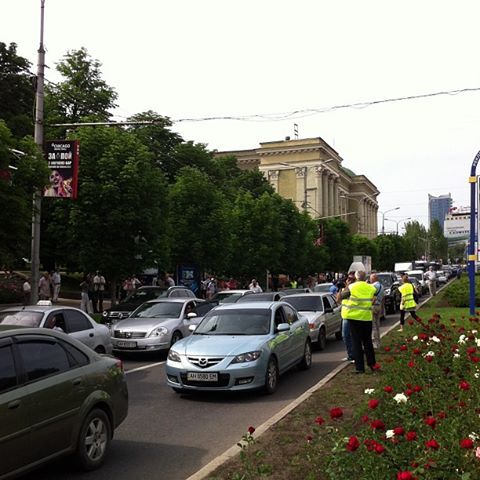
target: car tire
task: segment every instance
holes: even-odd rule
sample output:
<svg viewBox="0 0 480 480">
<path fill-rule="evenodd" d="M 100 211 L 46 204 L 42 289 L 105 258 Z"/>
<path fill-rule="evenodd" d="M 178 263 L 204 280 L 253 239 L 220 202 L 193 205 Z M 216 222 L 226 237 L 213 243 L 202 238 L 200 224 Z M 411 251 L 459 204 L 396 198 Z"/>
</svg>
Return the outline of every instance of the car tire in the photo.
<svg viewBox="0 0 480 480">
<path fill-rule="evenodd" d="M 306 344 L 305 342 L 304 353 L 301 361 L 299 364 L 299 368 L 302 370 L 307 370 L 311 368 L 312 362 L 312 350 L 311 343 L 310 339 L 307 339 Z"/>
<path fill-rule="evenodd" d="M 267 366 L 265 377 L 264 392 L 269 395 L 274 393 L 277 390 L 279 378 L 279 372 L 277 362 L 274 357 L 270 357 Z"/>
<path fill-rule="evenodd" d="M 175 331 L 172 336 L 171 342 L 171 346 L 172 346 L 177 342 L 183 338 L 182 334 L 178 331 Z"/>
<path fill-rule="evenodd" d="M 324 327 L 321 327 L 319 331 L 317 343 L 317 349 L 320 351 L 324 350 L 326 347 L 327 342 L 326 331 Z"/>
<path fill-rule="evenodd" d="M 108 415 L 102 410 L 97 408 L 90 411 L 83 421 L 80 431 L 75 455 L 77 464 L 82 470 L 88 471 L 96 469 L 100 467 L 104 461 L 107 453 L 112 435 L 112 430 L 110 421 Z"/>
</svg>

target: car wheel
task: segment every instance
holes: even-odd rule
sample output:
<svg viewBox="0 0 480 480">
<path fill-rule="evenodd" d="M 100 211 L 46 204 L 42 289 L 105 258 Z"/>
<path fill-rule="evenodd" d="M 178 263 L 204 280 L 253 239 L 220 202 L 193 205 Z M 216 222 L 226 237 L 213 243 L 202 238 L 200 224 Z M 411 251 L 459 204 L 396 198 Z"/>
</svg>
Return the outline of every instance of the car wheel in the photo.
<svg viewBox="0 0 480 480">
<path fill-rule="evenodd" d="M 311 343 L 309 339 L 308 338 L 305 344 L 304 351 L 304 353 L 302 359 L 298 367 L 302 370 L 309 370 L 312 364 L 312 352 Z"/>
<path fill-rule="evenodd" d="M 174 332 L 172 336 L 171 345 L 173 345 L 181 339 L 183 338 L 181 333 L 177 331 L 175 332 Z"/>
<path fill-rule="evenodd" d="M 317 345 L 317 349 L 321 351 L 325 349 L 326 347 L 327 340 L 326 335 L 326 331 L 324 327 L 321 327 L 319 331 Z"/>
<path fill-rule="evenodd" d="M 270 357 L 267 367 L 266 371 L 265 380 L 264 391 L 268 394 L 272 394 L 276 391 L 278 384 L 279 377 L 279 373 L 277 363 L 274 357 Z"/>
<path fill-rule="evenodd" d="M 86 417 L 81 427 L 77 446 L 76 459 L 79 466 L 84 470 L 93 470 L 101 466 L 105 459 L 111 439 L 111 426 L 110 421 L 106 413 L 100 409 L 93 409 Z"/>
</svg>

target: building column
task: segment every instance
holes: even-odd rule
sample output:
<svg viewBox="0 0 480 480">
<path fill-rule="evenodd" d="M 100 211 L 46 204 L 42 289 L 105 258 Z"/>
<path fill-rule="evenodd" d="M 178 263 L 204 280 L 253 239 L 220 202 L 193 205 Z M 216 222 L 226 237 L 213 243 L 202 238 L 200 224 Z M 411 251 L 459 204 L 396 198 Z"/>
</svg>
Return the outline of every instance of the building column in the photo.
<svg viewBox="0 0 480 480">
<path fill-rule="evenodd" d="M 359 213 L 359 217 L 358 233 L 362 235 L 366 234 L 365 233 L 365 203 L 363 199 L 360 199 L 358 203 Z"/>
<path fill-rule="evenodd" d="M 302 209 L 307 209 L 307 205 L 304 205 L 305 201 L 306 179 L 307 172 L 306 167 L 295 167 L 296 179 L 296 197 L 297 205 Z"/>
<path fill-rule="evenodd" d="M 314 207 L 317 211 L 318 212 L 318 216 L 323 216 L 323 181 L 322 179 L 323 175 L 323 171 L 322 167 L 315 167 L 315 180 L 317 191 L 317 203 L 315 207 Z"/>
<path fill-rule="evenodd" d="M 322 186 L 323 200 L 323 205 L 322 216 L 324 217 L 328 216 L 329 193 L 328 186 L 328 174 L 325 170 L 322 176 L 322 180 L 323 188 Z"/>
<path fill-rule="evenodd" d="M 332 174 L 329 174 L 328 177 L 328 213 L 329 211 L 328 216 L 333 216 L 334 214 L 334 178 Z"/>
<path fill-rule="evenodd" d="M 267 173 L 267 177 L 271 185 L 274 189 L 276 193 L 278 193 L 279 181 L 279 170 L 269 170 L 265 173 Z"/>
<path fill-rule="evenodd" d="M 338 177 L 335 177 L 333 180 L 333 184 L 334 194 L 333 192 L 334 198 L 334 215 L 339 215 L 339 198 L 338 181 Z"/>
</svg>

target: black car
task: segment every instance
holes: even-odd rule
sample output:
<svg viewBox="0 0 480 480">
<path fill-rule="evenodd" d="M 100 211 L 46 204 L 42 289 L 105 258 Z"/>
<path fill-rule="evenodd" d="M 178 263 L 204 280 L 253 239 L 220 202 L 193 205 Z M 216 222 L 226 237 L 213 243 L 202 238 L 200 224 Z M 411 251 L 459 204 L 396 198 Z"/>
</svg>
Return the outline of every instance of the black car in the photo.
<svg viewBox="0 0 480 480">
<path fill-rule="evenodd" d="M 395 313 L 400 307 L 401 298 L 401 294 L 398 288 L 400 284 L 395 274 L 391 272 L 382 272 L 376 274 L 380 282 L 385 290 L 385 307 L 386 313 Z"/>
<path fill-rule="evenodd" d="M 195 294 L 188 288 L 181 286 L 173 286 L 168 288 L 157 286 L 142 286 L 137 289 L 120 302 L 118 305 L 106 310 L 102 314 L 104 323 L 109 323 L 126 318 L 139 306 L 147 301 L 159 298 L 196 298 Z"/>
</svg>

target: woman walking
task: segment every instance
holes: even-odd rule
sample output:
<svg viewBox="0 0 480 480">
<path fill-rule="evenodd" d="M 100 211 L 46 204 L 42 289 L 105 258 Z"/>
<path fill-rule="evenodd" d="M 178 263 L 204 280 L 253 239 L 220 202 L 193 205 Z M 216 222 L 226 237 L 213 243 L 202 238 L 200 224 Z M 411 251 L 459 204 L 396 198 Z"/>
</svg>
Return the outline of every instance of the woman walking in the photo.
<svg viewBox="0 0 480 480">
<path fill-rule="evenodd" d="M 402 275 L 402 280 L 403 284 L 398 288 L 401 294 L 400 313 L 400 327 L 398 331 L 402 332 L 404 327 L 405 319 L 405 313 L 408 312 L 415 320 L 419 320 L 419 317 L 415 313 L 417 305 L 415 301 L 414 294 L 414 289 L 413 285 L 409 281 L 408 275 Z"/>
</svg>

